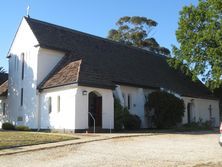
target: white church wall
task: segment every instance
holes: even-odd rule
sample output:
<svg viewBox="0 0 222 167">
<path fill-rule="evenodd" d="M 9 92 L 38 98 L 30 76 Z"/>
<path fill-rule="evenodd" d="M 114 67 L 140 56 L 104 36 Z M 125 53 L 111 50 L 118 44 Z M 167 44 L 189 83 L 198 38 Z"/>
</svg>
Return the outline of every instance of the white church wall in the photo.
<svg viewBox="0 0 222 167">
<path fill-rule="evenodd" d="M 113 94 L 112 90 L 108 89 L 95 88 L 91 87 L 79 86 L 77 90 L 76 99 L 76 121 L 75 119 L 76 125 L 76 129 L 88 129 L 88 96 L 91 91 L 95 92 L 101 95 L 102 97 L 102 128 L 105 129 L 113 129 L 114 127 L 114 107 Z M 83 91 L 86 91 L 86 95 L 83 94 Z"/>
<path fill-rule="evenodd" d="M 40 95 L 40 99 L 39 103 L 40 107 L 39 112 L 40 110 L 39 118 L 40 116 L 40 125 L 39 125 L 41 129 L 58 129 L 66 131 L 69 130 L 73 130 L 75 129 L 75 125 L 76 99 L 77 87 L 70 85 L 71 86 L 66 86 L 44 90 Z M 51 99 L 51 111 L 50 113 L 49 99 L 50 97 Z"/>
<path fill-rule="evenodd" d="M 182 97 L 183 101 L 184 99 L 186 109 L 184 115 L 183 119 L 183 123 L 188 123 L 188 119 L 187 106 L 188 103 L 192 103 L 192 111 L 193 119 L 196 123 L 197 122 L 201 120 L 203 122 L 213 120 L 214 122 L 214 126 L 217 127 L 219 126 L 219 102 L 218 100 L 206 99 L 197 98 L 187 97 Z M 210 116 L 210 112 L 211 110 L 211 114 Z"/>
<path fill-rule="evenodd" d="M 37 64 L 37 59 L 38 47 L 34 46 L 38 44 L 38 42 L 35 37 L 25 19 L 23 19 L 15 37 L 11 47 L 9 51 L 10 56 L 9 57 L 9 79 L 8 102 L 8 111 L 10 111 L 8 116 L 10 120 L 14 123 L 18 125 L 25 125 L 31 128 L 35 128 L 37 123 L 35 118 L 36 112 L 36 96 Z M 22 62 L 24 61 L 24 78 L 22 80 Z M 22 87 L 23 89 L 23 103 L 21 106 Z M 25 59 L 23 61 L 23 54 Z"/>
<path fill-rule="evenodd" d="M 38 53 L 38 57 L 37 72 L 37 84 L 40 84 L 42 81 L 56 65 L 61 59 L 65 54 L 64 52 L 55 51 L 50 49 L 40 48 Z"/>
</svg>

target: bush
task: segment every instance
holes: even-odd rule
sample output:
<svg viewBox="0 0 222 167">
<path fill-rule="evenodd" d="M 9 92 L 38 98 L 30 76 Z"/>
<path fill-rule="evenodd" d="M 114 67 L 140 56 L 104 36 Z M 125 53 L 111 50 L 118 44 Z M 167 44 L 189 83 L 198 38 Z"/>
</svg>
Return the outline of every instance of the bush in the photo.
<svg viewBox="0 0 222 167">
<path fill-rule="evenodd" d="M 150 112 L 153 108 L 154 111 L 153 120 L 153 122 L 157 128 L 171 128 L 175 126 L 179 123 L 181 123 L 185 108 L 183 100 L 178 98 L 174 95 L 163 91 L 158 91 L 156 92 L 151 92 L 153 93 L 149 94 L 147 104 L 145 104 L 145 108 L 147 108 L 148 105 L 149 110 L 146 110 L 146 112 Z"/>
<path fill-rule="evenodd" d="M 213 129 L 211 121 L 206 121 L 204 122 L 200 121 L 198 122 L 194 122 L 185 124 L 181 127 L 178 129 L 187 130 L 211 130 Z"/>
<path fill-rule="evenodd" d="M 15 126 L 11 123 L 7 122 L 2 124 L 2 129 L 7 130 L 15 130 Z"/>
<path fill-rule="evenodd" d="M 130 130 L 132 130 L 139 129 L 141 124 L 141 118 L 140 120 L 139 116 L 130 114 L 127 114 L 124 119 L 124 125 L 125 129 Z"/>
<path fill-rule="evenodd" d="M 122 107 L 118 99 L 114 98 L 114 126 L 115 130 L 121 130 L 123 127 L 123 125 L 125 129 L 130 130 L 136 129 L 140 128 L 141 122 L 140 118 L 136 115 L 134 115 L 130 114 L 127 108 Z"/>
<path fill-rule="evenodd" d="M 21 125 L 20 126 L 16 126 L 15 129 L 19 131 L 29 131 L 30 130 L 29 127 Z"/>
<path fill-rule="evenodd" d="M 123 126 L 123 108 L 120 103 L 118 99 L 114 98 L 114 126 L 115 130 L 121 130 Z"/>
</svg>

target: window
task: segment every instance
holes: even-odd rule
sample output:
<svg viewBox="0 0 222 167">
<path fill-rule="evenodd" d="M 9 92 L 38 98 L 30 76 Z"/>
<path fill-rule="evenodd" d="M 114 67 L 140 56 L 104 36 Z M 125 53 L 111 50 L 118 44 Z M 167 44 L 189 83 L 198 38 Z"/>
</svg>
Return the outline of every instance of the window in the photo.
<svg viewBox="0 0 222 167">
<path fill-rule="evenodd" d="M 17 119 L 17 121 L 23 121 L 23 117 L 22 116 L 18 116 Z"/>
<path fill-rule="evenodd" d="M 60 96 L 57 96 L 57 111 L 60 112 Z"/>
<path fill-rule="evenodd" d="M 3 107 L 2 105 L 3 109 L 3 115 L 6 115 L 6 103 L 3 103 Z"/>
<path fill-rule="evenodd" d="M 132 96 L 128 95 L 128 109 L 132 108 L 131 107 L 131 97 Z"/>
<path fill-rule="evenodd" d="M 21 88 L 21 94 L 20 105 L 23 106 L 23 88 Z"/>
<path fill-rule="evenodd" d="M 210 104 L 208 109 L 209 111 L 209 117 L 211 120 L 212 116 L 212 106 Z"/>
<path fill-rule="evenodd" d="M 24 56 L 25 58 L 24 53 L 21 54 L 22 66 L 22 81 L 24 78 L 24 64 L 25 66 L 24 62 L 25 64 L 24 60 Z"/>
<path fill-rule="evenodd" d="M 51 113 L 52 111 L 52 98 L 50 97 L 48 97 L 48 112 Z"/>
</svg>

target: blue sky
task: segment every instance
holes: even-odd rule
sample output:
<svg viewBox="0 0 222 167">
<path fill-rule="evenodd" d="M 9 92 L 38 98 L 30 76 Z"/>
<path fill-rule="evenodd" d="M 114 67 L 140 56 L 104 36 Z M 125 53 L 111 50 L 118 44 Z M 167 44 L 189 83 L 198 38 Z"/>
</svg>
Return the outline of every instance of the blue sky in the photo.
<svg viewBox="0 0 222 167">
<path fill-rule="evenodd" d="M 172 44 L 177 44 L 175 34 L 179 17 L 179 12 L 184 5 L 197 4 L 199 0 L 2 0 L 0 3 L 0 19 L 1 23 L 0 28 L 0 66 L 2 66 L 8 71 L 8 64 L 6 56 L 22 17 L 26 15 L 26 9 L 29 3 L 30 7 L 30 17 L 53 23 L 88 33 L 103 37 L 106 37 L 108 32 L 111 28 L 115 28 L 115 23 L 121 16 L 144 16 L 153 19 L 158 22 L 158 26 L 154 29 L 153 33 L 154 33 L 153 37 L 158 41 L 161 46 L 164 46 L 170 49 Z"/>
</svg>

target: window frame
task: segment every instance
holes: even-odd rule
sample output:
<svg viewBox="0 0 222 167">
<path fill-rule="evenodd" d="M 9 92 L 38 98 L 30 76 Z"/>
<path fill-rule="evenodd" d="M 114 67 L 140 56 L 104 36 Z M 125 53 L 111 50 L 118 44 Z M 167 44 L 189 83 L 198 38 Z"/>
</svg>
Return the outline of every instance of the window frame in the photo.
<svg viewBox="0 0 222 167">
<path fill-rule="evenodd" d="M 6 114 L 6 103 L 4 102 L 3 101 L 2 106 L 3 116 L 7 115 Z"/>
<path fill-rule="evenodd" d="M 57 97 L 57 112 L 60 112 L 61 110 L 61 98 L 59 94 Z"/>
<path fill-rule="evenodd" d="M 21 77 L 23 81 L 24 79 L 24 75 L 25 61 L 25 54 L 23 52 L 21 55 L 22 66 L 21 69 L 22 67 L 21 71 L 22 69 L 21 74 L 22 72 Z"/>
<path fill-rule="evenodd" d="M 48 113 L 51 114 L 52 112 L 52 97 L 48 97 Z"/>
<path fill-rule="evenodd" d="M 20 100 L 20 106 L 22 107 L 24 103 L 24 89 L 22 87 L 21 90 L 20 95 L 21 93 Z"/>
<path fill-rule="evenodd" d="M 127 99 L 127 107 L 129 111 L 131 108 L 131 100 L 132 102 L 131 96 L 132 95 L 128 94 Z"/>
</svg>

